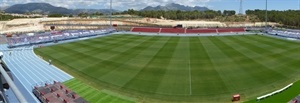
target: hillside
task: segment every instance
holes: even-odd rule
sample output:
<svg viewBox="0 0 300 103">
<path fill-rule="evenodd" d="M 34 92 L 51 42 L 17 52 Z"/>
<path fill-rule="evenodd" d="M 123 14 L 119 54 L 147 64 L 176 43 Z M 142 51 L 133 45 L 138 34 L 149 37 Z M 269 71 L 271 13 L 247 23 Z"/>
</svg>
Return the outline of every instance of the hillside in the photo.
<svg viewBox="0 0 300 103">
<path fill-rule="evenodd" d="M 21 14 L 28 13 L 52 14 L 78 14 L 84 12 L 88 13 L 92 13 L 99 12 L 105 14 L 110 12 L 110 10 L 108 9 L 74 9 L 70 9 L 62 7 L 57 7 L 47 3 L 28 3 L 26 4 L 17 4 L 7 8 L 5 11 L 7 13 L 17 13 Z M 113 10 L 113 12 L 117 12 L 117 10 Z"/>
<path fill-rule="evenodd" d="M 0 11 L 2 11 L 10 7 L 8 6 L 0 6 Z"/>
<path fill-rule="evenodd" d="M 189 11 L 195 11 L 193 10 L 202 11 L 210 10 L 206 7 L 202 7 L 196 6 L 194 7 L 186 6 L 174 3 L 169 3 L 171 4 L 168 4 L 164 6 L 159 5 L 159 6 L 154 7 L 150 6 L 146 7 L 140 11 L 144 11 L 157 10 L 165 10 L 163 11 L 174 10 Z"/>
<path fill-rule="evenodd" d="M 56 7 L 47 3 L 28 3 L 26 4 L 17 4 L 10 7 L 6 9 L 5 8 L 5 12 L 10 13 L 18 13 L 22 14 L 30 12 L 41 13 L 49 14 L 53 13 L 66 14 L 72 14 L 73 12 L 73 11 L 66 8 L 60 7 Z"/>
</svg>

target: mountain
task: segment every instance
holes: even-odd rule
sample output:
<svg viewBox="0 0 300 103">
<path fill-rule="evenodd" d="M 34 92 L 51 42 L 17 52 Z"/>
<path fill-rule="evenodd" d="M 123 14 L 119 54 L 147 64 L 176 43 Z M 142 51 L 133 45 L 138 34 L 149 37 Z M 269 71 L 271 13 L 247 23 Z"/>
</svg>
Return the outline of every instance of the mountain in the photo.
<svg viewBox="0 0 300 103">
<path fill-rule="evenodd" d="M 10 7 L 6 9 L 5 10 L 6 13 L 19 13 L 21 14 L 29 12 L 43 13 L 48 14 L 53 13 L 68 14 L 72 14 L 73 12 L 73 11 L 66 8 L 60 7 L 56 7 L 51 5 L 47 3 L 28 3 L 26 4 L 17 4 Z"/>
<path fill-rule="evenodd" d="M 160 5 L 155 7 L 149 6 L 141 10 L 142 11 L 157 10 L 164 10 L 166 11 L 171 10 L 175 10 L 190 11 L 195 11 L 193 10 L 203 11 L 210 10 L 206 7 L 195 6 L 195 7 L 186 6 L 174 3 L 171 3 L 164 6 L 162 6 Z"/>
<path fill-rule="evenodd" d="M 10 7 L 8 6 L 0 6 L 0 10 L 5 10 L 6 9 Z"/>
<path fill-rule="evenodd" d="M 99 12 L 105 14 L 109 14 L 110 13 L 110 9 L 76 9 L 72 11 L 76 14 L 84 12 L 87 13 L 94 13 Z M 112 11 L 113 13 L 118 12 L 120 11 L 116 10 L 113 9 Z"/>
<path fill-rule="evenodd" d="M 11 6 L 4 11 L 7 13 L 17 13 L 22 14 L 30 12 L 40 13 L 47 14 L 54 14 L 56 13 L 69 15 L 70 14 L 78 14 L 82 12 L 91 13 L 99 12 L 105 14 L 109 13 L 111 11 L 108 9 L 78 9 L 72 10 L 74 9 L 69 9 L 61 7 L 56 7 L 50 4 L 46 3 L 29 3 L 25 4 L 18 4 Z M 117 10 L 113 10 L 113 12 L 117 12 Z"/>
</svg>

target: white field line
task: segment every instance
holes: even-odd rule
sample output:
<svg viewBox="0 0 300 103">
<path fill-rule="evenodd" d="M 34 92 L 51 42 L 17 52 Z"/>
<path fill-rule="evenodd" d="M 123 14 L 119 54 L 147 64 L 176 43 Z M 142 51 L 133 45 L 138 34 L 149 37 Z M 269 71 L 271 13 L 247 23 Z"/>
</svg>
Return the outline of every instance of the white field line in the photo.
<svg viewBox="0 0 300 103">
<path fill-rule="evenodd" d="M 189 61 L 189 74 L 190 86 L 190 95 L 192 95 L 192 80 L 191 73 L 190 62 L 190 58 Z"/>
<path fill-rule="evenodd" d="M 28 73 L 23 70 L 25 69 L 18 69 L 18 67 L 21 68 L 21 67 L 18 63 L 18 61 L 16 61 L 17 59 L 15 60 L 10 58 L 6 60 L 10 63 L 6 64 L 10 67 L 14 68 L 15 71 L 18 72 L 23 79 L 21 79 L 17 76 L 15 76 L 26 90 L 31 96 L 36 101 L 40 101 L 36 99 L 38 98 L 34 98 L 36 97 L 31 93 L 31 89 L 30 91 L 28 87 L 29 85 L 30 87 L 32 82 L 29 82 L 32 81 L 36 82 L 35 79 L 34 80 L 31 76 L 30 77 Z M 24 76 L 23 74 L 24 72 L 27 76 Z M 28 77 L 32 80 L 29 81 Z M 16 65 L 12 64 L 15 63 L 16 63 Z M 23 71 L 22 73 L 19 71 Z M 26 83 L 27 85 L 24 84 Z M 9 60 L 10 59 L 12 60 Z M 26 81 L 23 81 L 24 80 Z"/>
<path fill-rule="evenodd" d="M 189 74 L 189 95 L 192 95 L 192 82 L 191 71 L 190 60 L 190 56 L 189 59 L 187 55 L 186 58 L 187 59 L 189 60 L 188 64 Z M 186 47 L 189 47 L 188 43 Z M 190 55 L 189 52 L 188 55 Z"/>
<path fill-rule="evenodd" d="M 57 67 L 53 65 L 50 65 L 59 71 L 60 71 L 65 75 L 70 77 L 67 77 L 67 79 L 65 81 L 69 80 L 73 78 L 74 78 L 74 77 L 67 73 Z M 47 64 L 49 63 L 43 59 L 42 58 L 37 56 L 37 53 L 36 55 L 32 49 L 32 51 L 33 55 L 38 59 Z M 63 82 L 62 80 L 61 82 Z M 69 79 L 68 80 L 68 78 L 69 78 Z"/>
<path fill-rule="evenodd" d="M 46 66 L 44 63 L 44 65 L 38 59 L 33 56 L 35 54 L 31 54 L 31 51 L 26 51 L 26 55 L 23 57 L 26 58 L 28 60 L 32 59 L 30 60 L 32 60 L 31 63 L 37 66 L 37 69 L 34 70 L 37 71 L 38 74 L 44 75 L 48 78 L 50 78 L 54 80 L 57 80 L 63 82 L 64 80 L 63 76 L 60 76 L 60 73 L 57 73 L 53 71 L 49 71 L 53 69 L 49 66 L 52 66 L 47 64 Z M 58 80 L 59 79 L 61 80 Z"/>
</svg>

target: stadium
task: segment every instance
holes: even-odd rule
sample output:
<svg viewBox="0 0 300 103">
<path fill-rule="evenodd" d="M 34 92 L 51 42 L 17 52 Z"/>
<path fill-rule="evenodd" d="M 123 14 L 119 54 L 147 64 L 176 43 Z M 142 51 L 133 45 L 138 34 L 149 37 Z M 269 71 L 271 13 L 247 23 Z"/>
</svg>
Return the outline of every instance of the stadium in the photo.
<svg viewBox="0 0 300 103">
<path fill-rule="evenodd" d="M 2 97 L 4 102 L 57 103 L 128 103 L 143 102 L 148 103 L 199 102 L 210 103 L 223 102 L 244 102 L 248 103 L 261 102 L 284 102 L 297 103 L 300 97 L 296 97 L 300 94 L 299 88 L 300 66 L 300 29 L 289 29 L 276 28 L 279 24 L 271 22 L 249 23 L 229 23 L 206 21 L 172 21 L 168 20 L 138 17 L 114 17 L 110 15 L 109 22 L 107 18 L 101 19 L 56 18 L 27 20 L 27 22 L 39 22 L 34 24 L 43 25 L 32 31 L 28 28 L 8 31 L 0 37 L 1 42 L 0 47 L 1 79 L 3 86 L 0 94 L 6 94 Z M 25 19 L 16 19 L 10 21 L 12 25 L 24 26 Z"/>
</svg>

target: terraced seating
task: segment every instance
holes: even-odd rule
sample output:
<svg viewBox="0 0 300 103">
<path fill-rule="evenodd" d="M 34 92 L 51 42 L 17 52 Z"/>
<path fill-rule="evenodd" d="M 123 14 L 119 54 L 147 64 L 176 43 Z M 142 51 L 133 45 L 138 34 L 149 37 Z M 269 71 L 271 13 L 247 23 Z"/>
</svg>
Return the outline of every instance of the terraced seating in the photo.
<svg viewBox="0 0 300 103">
<path fill-rule="evenodd" d="M 133 27 L 131 30 L 131 32 L 140 32 L 157 33 L 180 33 L 180 34 L 184 33 L 188 33 L 192 34 L 193 32 L 195 34 L 200 33 L 218 33 L 235 32 L 245 32 L 245 29 L 243 28 L 216 28 L 200 29 L 193 29 L 177 28 L 163 28 L 147 27 Z"/>
<path fill-rule="evenodd" d="M 230 32 L 245 32 L 245 29 L 243 28 L 219 28 L 217 29 L 219 33 Z"/>
<path fill-rule="evenodd" d="M 161 33 L 185 33 L 185 29 L 183 28 L 162 28 L 161 31 Z"/>
<path fill-rule="evenodd" d="M 48 83 L 48 81 L 56 80 L 60 82 L 63 82 L 69 80 L 73 78 L 72 76 L 62 71 L 54 66 L 47 64 L 49 63 L 44 61 L 39 57 L 37 56 L 33 50 L 33 46 L 19 47 L 11 49 L 7 48 L 7 44 L 1 44 L 0 47 L 0 51 L 4 51 L 5 49 L 4 56 L 8 58 L 2 58 L 2 59 L 10 70 L 14 73 L 14 81 L 16 84 L 19 89 L 20 87 L 20 91 L 28 102 L 29 103 L 39 103 L 39 101 L 34 95 L 32 92 L 33 86 L 41 86 L 41 83 Z M 12 103 L 19 103 L 18 99 L 13 99 L 9 101 Z M 9 54 L 10 52 L 11 50 L 11 54 Z"/>
<path fill-rule="evenodd" d="M 294 30 L 269 30 L 268 33 L 271 34 L 280 36 L 285 37 L 295 38 L 299 39 L 300 37 L 300 31 Z"/>
<path fill-rule="evenodd" d="M 187 28 L 186 33 L 216 33 L 216 29 L 188 29 Z"/>
<path fill-rule="evenodd" d="M 145 32 L 156 33 L 160 32 L 160 28 L 156 28 L 146 27 L 133 27 L 131 31 L 134 32 Z"/>
<path fill-rule="evenodd" d="M 30 36 L 23 34 L 17 37 L 13 37 L 7 38 L 8 43 L 8 47 L 10 48 L 22 46 L 26 46 L 30 45 L 46 43 L 53 42 L 61 41 L 65 40 L 74 39 L 80 38 L 93 36 L 100 35 L 104 35 L 110 32 L 112 32 L 116 29 L 110 28 L 106 28 L 108 29 L 94 30 L 69 30 L 63 31 L 53 32 L 37 33 L 36 35 Z"/>
</svg>

